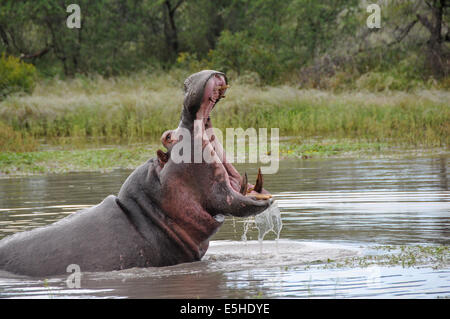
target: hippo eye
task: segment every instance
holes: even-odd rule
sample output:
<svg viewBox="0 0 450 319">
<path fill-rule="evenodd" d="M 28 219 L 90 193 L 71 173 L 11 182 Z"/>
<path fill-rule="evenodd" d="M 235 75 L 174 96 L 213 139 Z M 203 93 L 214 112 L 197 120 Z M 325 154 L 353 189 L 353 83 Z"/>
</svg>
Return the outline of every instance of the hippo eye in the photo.
<svg viewBox="0 0 450 319">
<path fill-rule="evenodd" d="M 171 137 L 171 136 L 170 132 L 166 137 L 166 141 L 169 141 Z"/>
</svg>

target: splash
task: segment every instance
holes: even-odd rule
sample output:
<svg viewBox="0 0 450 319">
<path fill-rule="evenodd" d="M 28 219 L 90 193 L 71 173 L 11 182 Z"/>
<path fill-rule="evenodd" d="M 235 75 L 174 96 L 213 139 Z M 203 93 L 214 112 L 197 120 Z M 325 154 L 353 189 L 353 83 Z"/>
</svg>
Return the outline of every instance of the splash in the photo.
<svg viewBox="0 0 450 319">
<path fill-rule="evenodd" d="M 262 252 L 262 244 L 265 236 L 271 232 L 273 232 L 276 236 L 276 243 L 278 243 L 282 227 L 282 223 L 281 214 L 278 206 L 276 202 L 263 212 L 253 217 L 248 218 L 244 223 L 244 231 L 241 237 L 242 241 L 247 241 L 247 233 L 251 227 L 249 226 L 254 226 L 258 231 L 258 240 L 260 244 L 260 252 Z"/>
<path fill-rule="evenodd" d="M 262 241 L 268 233 L 273 232 L 276 236 L 276 238 L 278 241 L 282 227 L 281 213 L 278 206 L 276 202 L 270 206 L 270 207 L 260 214 L 256 215 L 254 218 L 256 227 L 258 230 L 258 240 Z"/>
</svg>

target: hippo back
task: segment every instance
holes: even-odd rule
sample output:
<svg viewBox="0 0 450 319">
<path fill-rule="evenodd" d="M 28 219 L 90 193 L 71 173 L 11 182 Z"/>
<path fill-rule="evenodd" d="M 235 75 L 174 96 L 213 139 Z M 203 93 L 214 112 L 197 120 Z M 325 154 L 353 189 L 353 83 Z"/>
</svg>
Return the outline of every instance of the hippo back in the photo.
<svg viewBox="0 0 450 319">
<path fill-rule="evenodd" d="M 78 265 L 81 271 L 115 270 L 137 266 L 144 266 L 151 263 L 144 249 L 148 246 L 145 241 L 136 231 L 116 202 L 116 196 L 110 195 L 99 204 L 90 208 L 79 211 L 53 224 L 9 236 L 0 241 L 0 269 L 16 273 L 34 276 L 44 276 L 48 274 L 64 274 L 69 265 L 74 264 Z M 133 260 L 133 265 L 127 264 Z"/>
</svg>

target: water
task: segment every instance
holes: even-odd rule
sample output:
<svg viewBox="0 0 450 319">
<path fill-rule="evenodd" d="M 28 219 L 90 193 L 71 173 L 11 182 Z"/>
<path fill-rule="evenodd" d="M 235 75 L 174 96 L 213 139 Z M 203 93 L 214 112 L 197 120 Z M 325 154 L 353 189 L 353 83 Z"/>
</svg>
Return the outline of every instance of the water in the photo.
<svg viewBox="0 0 450 319">
<path fill-rule="evenodd" d="M 367 267 L 325 267 L 330 260 L 336 261 L 376 254 L 373 247 L 377 245 L 450 245 L 450 193 L 448 189 L 448 158 L 443 156 L 434 158 L 351 160 L 326 160 L 282 161 L 277 175 L 265 175 L 265 187 L 274 195 L 281 213 L 282 225 L 276 217 L 276 210 L 260 219 L 247 220 L 228 217 L 220 230 L 213 238 L 208 252 L 200 262 L 157 268 L 135 269 L 103 273 L 82 273 L 81 288 L 68 289 L 66 282 L 67 275 L 48 278 L 28 278 L 0 272 L 0 298 L 58 298 L 63 297 L 80 298 L 252 298 L 256 297 L 333 298 L 428 298 L 450 297 L 450 268 L 447 263 L 438 269 L 425 265 L 404 268 L 400 265 L 374 265 Z M 98 203 L 109 194 L 116 194 L 130 171 L 118 171 L 107 173 L 81 173 L 0 179 L 0 237 L 51 223 L 71 213 Z M 247 171 L 250 182 L 256 178 L 257 168 L 252 165 L 236 165 L 239 171 Z"/>
</svg>

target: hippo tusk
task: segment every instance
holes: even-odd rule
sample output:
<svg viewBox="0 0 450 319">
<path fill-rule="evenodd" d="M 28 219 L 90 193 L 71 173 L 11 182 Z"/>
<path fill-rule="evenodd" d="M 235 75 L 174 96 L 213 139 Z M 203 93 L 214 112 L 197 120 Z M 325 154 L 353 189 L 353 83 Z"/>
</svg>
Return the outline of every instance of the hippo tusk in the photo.
<svg viewBox="0 0 450 319">
<path fill-rule="evenodd" d="M 248 182 L 247 173 L 245 172 L 243 177 L 241 183 L 240 193 L 244 195 L 248 194 L 247 193 L 247 188 Z"/>
<path fill-rule="evenodd" d="M 254 187 L 254 191 L 257 191 L 255 192 L 260 193 L 262 191 L 263 185 L 263 177 L 261 173 L 261 169 L 259 167 L 258 172 L 257 179 Z"/>
<path fill-rule="evenodd" d="M 224 91 L 230 87 L 229 85 L 224 85 L 220 86 L 216 86 L 215 89 L 216 90 L 220 92 L 220 98 L 225 98 Z"/>
</svg>

